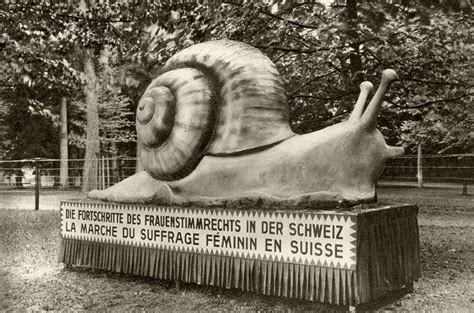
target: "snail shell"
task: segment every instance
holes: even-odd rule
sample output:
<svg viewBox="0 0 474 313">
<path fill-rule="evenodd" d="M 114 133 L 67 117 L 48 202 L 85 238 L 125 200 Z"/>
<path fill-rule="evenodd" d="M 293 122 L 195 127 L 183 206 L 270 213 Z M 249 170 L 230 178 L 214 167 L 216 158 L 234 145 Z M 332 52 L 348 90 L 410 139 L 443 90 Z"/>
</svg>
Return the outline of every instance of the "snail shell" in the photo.
<svg viewBox="0 0 474 313">
<path fill-rule="evenodd" d="M 277 143 L 294 135 L 290 127 L 287 100 L 282 80 L 274 64 L 259 50 L 246 44 L 227 40 L 219 40 L 194 45 L 178 53 L 168 60 L 159 76 L 147 88 L 139 103 L 137 111 L 137 132 L 139 143 L 138 156 L 146 171 L 155 178 L 161 180 L 176 180 L 184 177 L 193 171 L 205 155 L 233 155 L 264 148 Z"/>
</svg>

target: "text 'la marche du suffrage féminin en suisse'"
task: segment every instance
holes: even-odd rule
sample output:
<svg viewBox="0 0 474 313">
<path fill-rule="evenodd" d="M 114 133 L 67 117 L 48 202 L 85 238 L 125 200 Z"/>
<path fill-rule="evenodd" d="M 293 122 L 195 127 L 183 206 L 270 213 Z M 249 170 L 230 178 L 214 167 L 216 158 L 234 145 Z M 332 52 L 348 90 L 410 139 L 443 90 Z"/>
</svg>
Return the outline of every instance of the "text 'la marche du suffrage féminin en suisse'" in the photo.
<svg viewBox="0 0 474 313">
<path fill-rule="evenodd" d="M 213 210 L 161 207 L 127 206 L 114 207 L 87 205 L 73 207 L 64 202 L 62 206 L 62 234 L 64 238 L 69 238 L 129 245 L 144 246 L 162 249 L 174 249 L 203 253 L 236 255 L 243 257 L 279 260 L 285 260 L 289 262 L 320 264 L 338 264 L 342 267 L 353 268 L 355 264 L 355 222 L 350 216 L 333 214 L 302 214 L 229 210 Z"/>
</svg>

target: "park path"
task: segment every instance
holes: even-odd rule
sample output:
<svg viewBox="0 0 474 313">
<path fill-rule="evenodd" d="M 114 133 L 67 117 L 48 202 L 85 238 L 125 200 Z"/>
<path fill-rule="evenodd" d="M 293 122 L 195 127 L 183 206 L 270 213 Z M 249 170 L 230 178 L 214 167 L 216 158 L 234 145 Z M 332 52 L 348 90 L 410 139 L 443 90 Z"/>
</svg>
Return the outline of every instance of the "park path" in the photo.
<svg viewBox="0 0 474 313">
<path fill-rule="evenodd" d="M 34 189 L 27 188 L 23 189 L 0 189 L 0 209 L 11 209 L 34 210 L 35 206 L 35 193 Z M 39 210 L 59 210 L 59 201 L 82 199 L 86 198 L 85 194 L 77 190 L 64 190 L 45 189 L 40 192 L 40 201 Z"/>
</svg>

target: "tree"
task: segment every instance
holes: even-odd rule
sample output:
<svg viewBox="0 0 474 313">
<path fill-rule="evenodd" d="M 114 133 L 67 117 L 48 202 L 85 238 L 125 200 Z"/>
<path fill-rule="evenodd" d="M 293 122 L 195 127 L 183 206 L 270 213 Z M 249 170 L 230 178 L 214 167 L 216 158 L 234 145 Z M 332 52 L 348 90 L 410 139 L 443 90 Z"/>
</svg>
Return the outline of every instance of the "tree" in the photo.
<svg viewBox="0 0 474 313">
<path fill-rule="evenodd" d="M 12 159 L 26 159 L 36 155 L 48 158 L 52 158 L 59 153 L 59 146 L 58 141 L 51 138 L 57 138 L 55 129 L 53 126 L 53 121 L 40 113 L 49 114 L 48 110 L 40 111 L 37 109 L 33 109 L 32 105 L 28 105 L 29 101 L 25 96 L 18 94 L 18 103 L 24 102 L 24 105 L 7 105 L 8 112 L 4 117 L 5 124 L 9 126 L 6 131 L 6 137 L 11 140 L 3 143 L 6 156 Z"/>
<path fill-rule="evenodd" d="M 67 117 L 67 97 L 61 97 L 60 114 L 60 174 L 59 172 L 60 186 L 66 187 L 68 183 L 68 140 Z"/>
<path fill-rule="evenodd" d="M 91 51 L 87 49 L 84 53 L 85 54 L 83 58 L 84 74 L 86 81 L 84 88 L 84 92 L 87 116 L 87 126 L 86 143 L 85 148 L 86 148 L 84 164 L 82 190 L 86 191 L 97 188 L 97 164 L 96 160 L 100 151 L 99 140 L 99 121 L 97 103 L 97 92 L 96 94 L 97 85 L 94 61 Z"/>
<path fill-rule="evenodd" d="M 82 62 L 74 64 L 74 68 L 70 67 L 65 73 L 81 74 L 74 77 L 83 76 L 85 101 L 89 103 L 88 125 L 87 130 L 89 138 L 86 145 L 86 161 L 84 175 L 86 183 L 84 185 L 85 189 L 94 188 L 94 182 L 96 178 L 93 161 L 99 151 L 98 134 L 97 102 L 95 69 L 98 55 L 103 47 L 107 45 L 116 45 L 118 41 L 114 24 L 126 18 L 121 12 L 127 12 L 128 4 L 114 4 L 110 6 L 100 4 L 78 9 L 69 5 L 41 3 L 35 4 L 12 3 L 2 5 L 0 13 L 5 17 L 6 22 L 4 27 L 9 30 L 5 37 L 5 45 L 13 48 L 4 50 L 4 63 L 11 65 L 13 74 L 5 78 L 3 86 L 9 88 L 21 87 L 21 84 L 6 84 L 10 81 L 20 81 L 17 76 L 23 71 L 31 67 L 31 61 L 23 57 L 26 51 L 33 55 L 33 60 L 40 60 L 46 63 L 57 67 L 58 59 L 65 55 L 73 59 L 77 56 L 82 56 Z M 53 75 L 52 79 L 42 79 L 48 83 L 52 83 L 55 79 L 58 84 L 48 85 L 48 88 L 56 90 L 63 95 L 72 80 L 62 80 L 62 75 Z M 20 77 L 34 83 L 35 90 L 39 84 L 38 76 L 33 78 L 23 73 Z M 37 74 L 42 72 L 35 69 L 31 73 Z M 68 62 L 62 57 L 62 64 Z M 16 51 L 19 46 L 23 51 Z M 24 21 L 18 24 L 17 20 Z M 24 69 L 21 63 L 25 63 Z M 48 71 L 45 71 L 47 77 Z"/>
<path fill-rule="evenodd" d="M 349 0 L 335 2 L 329 7 L 311 3 L 245 3 L 225 2 L 208 15 L 220 16 L 205 27 L 196 22 L 189 29 L 190 34 L 199 33 L 206 39 L 229 38 L 247 42 L 265 51 L 276 64 L 286 81 L 293 128 L 299 132 L 306 132 L 324 127 L 345 118 L 358 93 L 357 85 L 362 80 L 378 81 L 379 74 L 383 68 L 396 68 L 401 80 L 394 85 L 385 105 L 380 124 L 381 131 L 388 137 L 389 143 L 405 142 L 401 136 L 407 132 L 416 132 L 402 121 L 415 121 L 427 112 L 435 111 L 437 116 L 457 121 L 456 125 L 465 125 L 469 115 L 467 111 L 473 92 L 471 59 L 472 55 L 472 44 L 469 40 L 469 32 L 472 27 L 471 11 L 442 4 L 435 6 L 426 1 L 404 2 L 378 2 Z M 456 111 L 465 113 L 453 115 L 454 110 L 447 110 L 440 108 L 447 105 L 457 107 Z M 453 135 L 467 130 L 461 126 Z M 436 151 L 447 151 L 440 147 Z"/>
<path fill-rule="evenodd" d="M 3 120 L 10 136 L 17 133 L 15 125 L 15 111 L 19 105 L 30 111 L 31 115 L 25 115 L 23 122 L 27 125 L 37 126 L 38 122 L 38 117 L 45 120 L 39 124 L 46 128 L 40 133 L 47 134 L 54 133 L 59 123 L 62 130 L 67 129 L 67 119 L 63 119 L 67 110 L 58 110 L 59 105 L 64 106 L 67 97 L 74 93 L 75 86 L 79 80 L 79 74 L 72 66 L 63 53 L 64 48 L 51 30 L 50 26 L 44 18 L 38 18 L 37 14 L 30 15 L 30 11 L 20 5 L 16 6 L 1 5 L 0 9 L 2 34 L 0 42 L 3 48 L 1 52 L 4 70 L 0 75 L 0 87 L 2 91 L 2 100 L 8 109 Z M 41 149 L 50 145 L 38 140 L 31 141 L 26 147 L 20 142 L 31 139 L 21 137 L 14 141 L 3 141 L 4 145 L 8 145 L 8 153 L 3 157 L 16 158 L 20 152 L 26 158 L 38 157 L 57 158 L 57 149 Z M 67 134 L 62 131 L 61 136 L 61 179 L 65 184 L 67 173 Z M 52 143 L 58 143 L 55 135 L 48 140 Z M 36 137 L 29 133 L 22 133 L 23 136 Z"/>
<path fill-rule="evenodd" d="M 443 105 L 443 107 L 435 110 L 430 110 L 423 107 L 423 111 L 419 116 L 419 120 L 411 120 L 403 121 L 401 127 L 401 141 L 407 144 L 413 153 L 416 148 L 416 144 L 421 144 L 424 148 L 424 153 L 432 154 L 437 153 L 459 153 L 472 152 L 474 147 L 472 132 L 472 117 L 474 113 L 472 106 L 465 107 L 457 105 L 458 106 Z"/>
<path fill-rule="evenodd" d="M 436 124 L 441 137 L 426 151 L 439 152 L 466 152 L 469 147 L 468 127 L 471 114 L 468 110 L 472 97 L 472 43 L 469 39 L 469 32 L 472 27 L 472 12 L 461 5 L 461 1 L 438 1 L 435 6 L 431 1 L 348 1 L 334 1 L 330 6 L 316 3 L 274 2 L 265 3 L 225 1 L 210 5 L 149 3 L 139 6 L 126 3 L 92 4 L 84 10 L 61 4 L 2 4 L 0 12 L 5 21 L 2 25 L 2 65 L 6 70 L 0 74 L 0 81 L 7 93 L 2 93 L 3 99 L 26 87 L 28 99 L 40 102 L 55 115 L 62 95 L 67 94 L 71 104 L 85 100 L 84 90 L 77 88 L 86 82 L 86 69 L 94 69 L 96 92 L 99 120 L 111 122 L 87 123 L 98 137 L 100 151 L 112 151 L 114 145 L 128 149 L 134 145 L 118 143 L 116 139 L 133 141 L 133 136 L 126 132 L 133 119 L 131 115 L 143 91 L 169 57 L 189 45 L 207 40 L 226 38 L 243 41 L 260 48 L 275 62 L 286 83 L 292 128 L 297 132 L 303 133 L 319 129 L 346 118 L 358 94 L 358 85 L 361 80 L 370 80 L 377 84 L 382 68 L 394 67 L 400 75 L 400 82 L 396 83 L 384 106 L 379 125 L 391 145 L 402 141 L 410 150 L 416 133 L 425 133 Z M 77 125 L 82 125 L 82 111 L 74 104 L 70 109 L 72 141 L 84 143 Z M 109 71 L 101 60 L 105 50 L 109 51 Z M 115 127 L 125 131 L 110 135 L 110 130 Z M 119 113 L 107 108 L 120 107 Z"/>
</svg>

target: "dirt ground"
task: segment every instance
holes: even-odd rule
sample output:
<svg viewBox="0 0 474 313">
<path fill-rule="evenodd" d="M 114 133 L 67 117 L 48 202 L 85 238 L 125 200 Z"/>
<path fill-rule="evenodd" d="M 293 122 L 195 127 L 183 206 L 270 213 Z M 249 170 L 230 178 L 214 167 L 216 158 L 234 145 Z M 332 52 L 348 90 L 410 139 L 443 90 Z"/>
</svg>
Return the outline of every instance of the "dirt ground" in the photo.
<svg viewBox="0 0 474 313">
<path fill-rule="evenodd" d="M 302 301 L 255 295 L 238 291 L 191 285 L 185 285 L 179 290 L 170 282 L 100 271 L 78 270 L 65 270 L 57 261 L 59 246 L 59 220 L 58 199 L 77 198 L 84 197 L 76 191 L 63 192 L 51 191 L 42 194 L 40 211 L 32 211 L 31 190 L 15 192 L 0 190 L 0 310 L 29 311 L 68 310 L 137 310 L 152 309 L 157 310 L 198 311 L 340 311 L 348 308 L 323 305 Z M 419 207 L 420 240 L 423 277 L 415 284 L 413 293 L 386 302 L 359 307 L 363 310 L 377 309 L 403 311 L 474 311 L 474 277 L 473 273 L 474 255 L 474 199 L 473 195 L 461 196 L 460 186 L 434 186 L 420 189 L 403 186 L 381 184 L 378 193 L 379 202 L 416 203 Z"/>
</svg>

